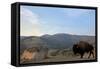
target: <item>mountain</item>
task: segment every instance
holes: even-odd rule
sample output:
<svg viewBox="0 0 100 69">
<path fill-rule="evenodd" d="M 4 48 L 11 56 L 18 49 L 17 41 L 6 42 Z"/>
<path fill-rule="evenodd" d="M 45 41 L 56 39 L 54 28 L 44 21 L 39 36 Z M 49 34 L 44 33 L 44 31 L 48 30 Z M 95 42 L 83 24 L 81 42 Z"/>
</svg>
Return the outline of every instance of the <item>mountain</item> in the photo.
<svg viewBox="0 0 100 69">
<path fill-rule="evenodd" d="M 38 47 L 39 49 L 48 48 L 45 46 L 47 46 L 46 42 L 45 42 L 41 39 L 40 38 L 40 37 L 35 36 L 31 36 L 29 37 L 25 37 L 22 39 L 20 39 L 20 50 L 23 51 L 25 49 L 34 47 Z"/>
<path fill-rule="evenodd" d="M 21 43 L 20 41 L 21 45 L 20 44 L 21 49 L 26 48 L 34 47 L 35 45 L 35 47 L 48 48 L 54 48 L 58 49 L 67 48 L 71 48 L 73 45 L 74 44 L 80 41 L 86 41 L 90 43 L 91 44 L 95 44 L 95 36 L 87 36 L 77 35 L 73 35 L 62 33 L 57 33 L 59 34 L 50 35 L 46 34 L 39 37 L 37 36 L 31 36 L 27 37 L 23 36 L 25 37 L 21 36 Z"/>
</svg>

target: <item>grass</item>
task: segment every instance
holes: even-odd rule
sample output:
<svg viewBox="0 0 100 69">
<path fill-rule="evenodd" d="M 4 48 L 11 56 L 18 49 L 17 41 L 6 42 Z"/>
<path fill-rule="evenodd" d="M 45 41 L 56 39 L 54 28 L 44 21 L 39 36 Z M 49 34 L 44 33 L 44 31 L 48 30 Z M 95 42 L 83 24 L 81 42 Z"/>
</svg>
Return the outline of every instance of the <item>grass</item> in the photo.
<svg viewBox="0 0 100 69">
<path fill-rule="evenodd" d="M 75 55 L 74 55 L 72 50 L 70 48 L 69 50 L 65 49 L 60 49 L 62 50 L 56 49 L 50 49 L 48 53 L 48 58 L 47 59 L 43 59 L 36 62 L 32 61 L 26 61 L 23 63 L 33 63 L 46 62 L 54 62 L 67 61 L 71 61 L 84 60 L 93 60 L 94 58 L 92 56 L 88 59 L 88 55 L 90 54 L 85 54 L 83 58 L 82 57 L 81 59 L 79 54 Z"/>
</svg>

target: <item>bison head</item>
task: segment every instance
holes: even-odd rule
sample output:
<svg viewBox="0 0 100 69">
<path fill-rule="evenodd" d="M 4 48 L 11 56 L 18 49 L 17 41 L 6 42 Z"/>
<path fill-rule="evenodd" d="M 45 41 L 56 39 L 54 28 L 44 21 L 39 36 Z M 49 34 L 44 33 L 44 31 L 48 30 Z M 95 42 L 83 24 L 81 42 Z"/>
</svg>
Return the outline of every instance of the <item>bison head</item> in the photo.
<svg viewBox="0 0 100 69">
<path fill-rule="evenodd" d="M 74 44 L 73 47 L 73 51 L 75 55 L 78 53 L 78 48 L 79 50 L 78 44 Z"/>
</svg>

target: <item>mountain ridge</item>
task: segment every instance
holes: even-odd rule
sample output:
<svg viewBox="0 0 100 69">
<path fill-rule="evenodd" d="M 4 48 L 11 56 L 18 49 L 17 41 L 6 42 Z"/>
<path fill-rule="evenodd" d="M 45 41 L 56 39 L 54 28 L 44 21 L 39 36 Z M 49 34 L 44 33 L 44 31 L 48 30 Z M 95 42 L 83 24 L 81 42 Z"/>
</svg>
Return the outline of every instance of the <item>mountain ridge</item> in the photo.
<svg viewBox="0 0 100 69">
<path fill-rule="evenodd" d="M 20 45 L 23 49 L 25 45 L 27 49 L 27 47 L 38 46 L 36 47 L 40 46 L 39 47 L 41 46 L 42 47 L 46 46 L 44 47 L 51 48 L 59 48 L 57 49 L 61 48 L 59 49 L 64 48 L 72 48 L 73 44 L 74 44 L 80 41 L 86 41 L 90 43 L 90 44 L 94 44 L 95 42 L 95 36 L 88 36 L 84 35 L 86 36 L 82 35 L 73 35 L 62 33 L 56 33 L 58 34 L 51 35 L 47 34 L 40 36 L 21 36 L 21 40 L 20 38 L 21 44 L 25 44 L 24 45 Z"/>
</svg>

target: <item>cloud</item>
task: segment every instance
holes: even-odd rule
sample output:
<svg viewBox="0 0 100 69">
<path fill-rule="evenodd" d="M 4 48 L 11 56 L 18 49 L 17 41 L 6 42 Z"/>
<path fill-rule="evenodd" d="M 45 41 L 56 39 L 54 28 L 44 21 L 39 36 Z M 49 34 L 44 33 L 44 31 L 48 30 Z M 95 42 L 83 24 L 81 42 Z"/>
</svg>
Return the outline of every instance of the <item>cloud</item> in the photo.
<svg viewBox="0 0 100 69">
<path fill-rule="evenodd" d="M 39 23 L 39 16 L 35 13 L 34 13 L 30 10 L 24 7 L 22 7 L 21 10 L 21 18 L 26 20 L 30 23 L 35 24 Z"/>
<path fill-rule="evenodd" d="M 25 7 L 21 6 L 21 11 L 20 12 L 21 18 L 20 22 L 21 20 L 21 35 L 24 36 L 29 36 L 38 35 L 36 36 L 40 35 L 40 23 L 39 16 L 35 13 L 33 12 L 29 9 Z"/>
</svg>

